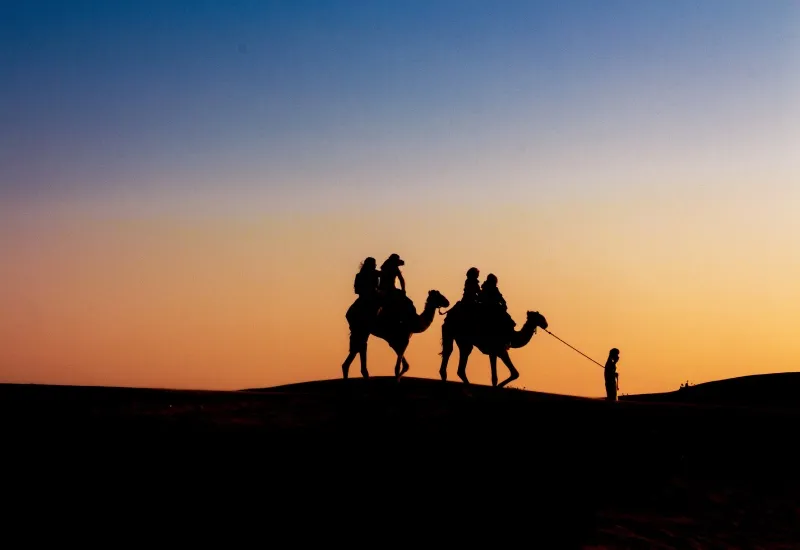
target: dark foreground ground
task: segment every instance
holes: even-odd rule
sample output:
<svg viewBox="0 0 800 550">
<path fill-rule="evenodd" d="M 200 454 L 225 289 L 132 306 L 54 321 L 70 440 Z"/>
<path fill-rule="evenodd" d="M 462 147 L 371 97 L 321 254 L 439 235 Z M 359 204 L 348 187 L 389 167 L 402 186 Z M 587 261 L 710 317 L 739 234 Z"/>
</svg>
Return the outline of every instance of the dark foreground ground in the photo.
<svg viewBox="0 0 800 550">
<path fill-rule="evenodd" d="M 417 379 L 355 378 L 240 392 L 201 392 L 112 388 L 0 385 L 5 535 L 20 528 L 28 541 L 55 538 L 61 542 L 98 540 L 106 548 L 144 540 L 150 546 L 212 544 L 286 547 L 321 542 L 326 546 L 413 547 L 522 546 L 537 548 L 800 548 L 800 410 L 796 400 L 759 398 L 748 404 L 740 382 L 736 399 L 718 399 L 700 391 L 694 403 L 687 393 L 629 397 L 619 403 L 475 386 L 468 396 L 460 384 Z M 785 392 L 786 384 L 800 386 L 799 374 L 773 382 Z"/>
</svg>

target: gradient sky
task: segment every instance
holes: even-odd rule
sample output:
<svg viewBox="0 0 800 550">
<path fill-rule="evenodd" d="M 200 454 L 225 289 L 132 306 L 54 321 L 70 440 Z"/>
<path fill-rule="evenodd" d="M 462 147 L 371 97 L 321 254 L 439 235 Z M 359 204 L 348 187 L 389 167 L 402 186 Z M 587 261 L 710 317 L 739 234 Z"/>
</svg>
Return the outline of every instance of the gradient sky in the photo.
<svg viewBox="0 0 800 550">
<path fill-rule="evenodd" d="M 622 393 L 674 390 L 685 380 L 697 382 L 755 373 L 800 370 L 800 3 L 789 1 L 614 1 L 598 2 L 356 1 L 3 1 L 0 10 L 0 382 L 234 389 L 340 376 L 348 339 L 344 312 L 354 298 L 351 281 L 363 257 L 401 254 L 409 293 L 420 311 L 432 287 L 457 301 L 469 266 L 497 274 L 511 314 L 521 325 L 527 310 L 540 310 L 556 334 L 602 363 L 611 347 L 621 348 L 620 381 Z M 602 370 L 542 331 L 511 356 L 522 375 L 516 387 L 589 396 L 603 395 Z M 413 376 L 437 377 L 441 316 L 426 333 L 414 336 L 407 354 Z M 372 375 L 391 374 L 394 356 L 383 341 L 372 339 L 369 360 Z M 488 357 L 473 352 L 468 373 L 478 383 L 489 383 Z"/>
</svg>

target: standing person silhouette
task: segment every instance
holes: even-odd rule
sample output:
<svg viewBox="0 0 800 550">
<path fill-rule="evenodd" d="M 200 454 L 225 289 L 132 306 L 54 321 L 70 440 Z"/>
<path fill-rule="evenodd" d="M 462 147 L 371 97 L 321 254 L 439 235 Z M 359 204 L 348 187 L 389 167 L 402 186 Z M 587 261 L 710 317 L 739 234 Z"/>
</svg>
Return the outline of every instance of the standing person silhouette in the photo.
<svg viewBox="0 0 800 550">
<path fill-rule="evenodd" d="M 605 386 L 607 395 L 607 400 L 612 401 L 617 401 L 618 381 L 618 374 L 616 368 L 620 352 L 617 348 L 612 348 L 609 353 L 604 369 Z"/>
</svg>

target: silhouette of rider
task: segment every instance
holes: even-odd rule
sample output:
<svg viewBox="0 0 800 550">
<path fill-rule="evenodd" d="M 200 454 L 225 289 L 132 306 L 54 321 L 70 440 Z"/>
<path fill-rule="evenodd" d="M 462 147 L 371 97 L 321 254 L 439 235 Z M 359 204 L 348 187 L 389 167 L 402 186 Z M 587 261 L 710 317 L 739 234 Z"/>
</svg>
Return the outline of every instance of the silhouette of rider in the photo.
<svg viewBox="0 0 800 550">
<path fill-rule="evenodd" d="M 507 312 L 507 305 L 497 285 L 498 281 L 496 275 L 490 273 L 481 286 L 480 301 L 490 319 L 499 323 L 500 329 L 505 332 L 507 331 L 510 339 L 510 333 L 516 325 L 516 323 Z"/>
<path fill-rule="evenodd" d="M 376 268 L 376 260 L 372 257 L 367 257 L 361 264 L 359 272 L 356 273 L 353 285 L 355 294 L 359 296 L 347 311 L 347 318 L 350 319 L 353 314 L 363 315 L 371 320 L 377 311 L 378 303 L 377 289 L 379 281 L 379 273 Z"/>
<path fill-rule="evenodd" d="M 404 265 L 404 262 L 397 253 L 392 253 L 383 263 L 380 269 L 379 286 L 378 286 L 381 297 L 381 304 L 384 311 L 395 313 L 395 311 L 410 309 L 409 303 L 402 303 L 407 301 L 405 283 L 400 267 Z M 399 280 L 400 284 L 400 289 L 396 289 L 395 280 Z"/>
<path fill-rule="evenodd" d="M 379 279 L 380 272 L 376 269 L 376 260 L 372 257 L 367 257 L 362 263 L 359 271 L 354 278 L 354 291 L 359 297 L 358 299 L 365 303 L 364 305 L 373 306 L 376 302 Z"/>
<path fill-rule="evenodd" d="M 397 290 L 394 280 L 399 279 L 400 285 L 400 290 L 405 294 L 405 282 L 400 267 L 404 265 L 404 261 L 400 258 L 398 254 L 393 253 L 385 260 L 380 269 L 380 274 L 379 289 L 387 294 Z"/>
<path fill-rule="evenodd" d="M 466 279 L 464 285 L 462 300 L 466 305 L 471 305 L 477 303 L 479 299 L 481 291 L 479 280 L 479 270 L 475 267 L 471 267 L 466 274 Z"/>
<path fill-rule="evenodd" d="M 480 291 L 480 301 L 484 304 L 488 304 L 495 305 L 503 311 L 507 311 L 507 305 L 497 285 L 498 281 L 497 277 L 494 274 L 490 273 L 482 285 Z"/>
<path fill-rule="evenodd" d="M 616 348 L 612 348 L 609 353 L 609 355 L 605 365 L 605 371 L 604 375 L 605 381 L 605 385 L 607 396 L 607 400 L 612 401 L 617 401 L 618 381 L 618 374 L 616 370 L 616 366 L 619 359 L 620 351 Z"/>
<path fill-rule="evenodd" d="M 343 377 L 347 380 L 350 366 L 356 355 L 360 355 L 361 370 L 363 377 L 369 377 L 366 368 L 366 355 L 367 339 L 361 340 L 362 332 L 368 325 L 375 322 L 378 308 L 378 300 L 377 289 L 379 281 L 379 273 L 376 267 L 376 259 L 368 256 L 362 263 L 359 271 L 355 276 L 353 286 L 358 297 L 347 311 L 346 316 L 350 324 L 363 327 L 351 333 L 349 353 L 342 366 Z M 365 321 L 367 325 L 359 325 Z M 366 328 L 367 336 L 370 329 Z"/>
</svg>

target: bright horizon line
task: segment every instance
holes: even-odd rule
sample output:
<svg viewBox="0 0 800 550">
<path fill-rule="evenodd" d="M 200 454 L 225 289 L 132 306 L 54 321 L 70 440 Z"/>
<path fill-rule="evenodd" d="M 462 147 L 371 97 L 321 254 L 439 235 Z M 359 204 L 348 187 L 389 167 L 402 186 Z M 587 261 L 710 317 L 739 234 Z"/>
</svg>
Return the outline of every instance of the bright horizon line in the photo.
<svg viewBox="0 0 800 550">
<path fill-rule="evenodd" d="M 312 383 L 340 381 L 345 380 L 341 377 L 303 380 L 296 382 L 278 384 L 273 386 L 249 387 L 234 389 L 213 389 L 198 387 L 178 387 L 133 385 L 77 384 L 44 383 L 32 382 L 8 382 L 0 381 L 0 385 L 21 386 L 44 386 L 74 388 L 96 388 L 149 390 L 187 392 L 232 393 L 247 391 L 269 390 L 278 388 L 296 386 Z M 782 374 L 800 374 L 800 370 L 790 370 L 761 373 L 747 374 L 725 378 L 705 380 L 696 382 L 689 381 L 691 386 L 755 377 L 761 377 Z M 586 399 L 596 399 L 605 400 L 604 396 L 595 397 L 554 392 L 542 391 L 514 386 L 513 382 L 504 388 L 497 388 L 498 391 L 509 390 Z M 658 391 L 632 394 L 619 393 L 620 396 L 652 395 L 654 394 L 671 393 L 677 390 Z M 436 382 L 442 382 L 437 378 L 418 376 L 403 376 L 403 378 Z M 388 379 L 395 377 L 392 375 L 371 375 L 368 379 Z M 447 383 L 459 386 L 467 386 L 458 380 L 448 379 Z M 471 382 L 469 386 L 492 387 L 490 384 Z M 347 380 L 366 380 L 359 375 L 352 376 Z M 678 383 L 683 384 L 685 380 Z"/>
</svg>

